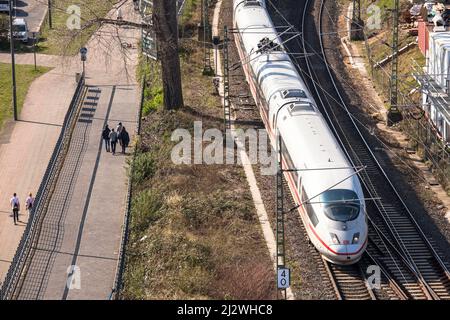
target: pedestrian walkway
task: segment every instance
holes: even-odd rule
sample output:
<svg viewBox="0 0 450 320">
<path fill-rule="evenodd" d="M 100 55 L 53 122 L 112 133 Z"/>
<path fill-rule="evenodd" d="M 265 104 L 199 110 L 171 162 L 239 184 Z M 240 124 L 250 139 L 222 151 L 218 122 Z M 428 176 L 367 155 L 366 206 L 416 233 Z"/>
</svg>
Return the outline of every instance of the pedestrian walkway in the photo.
<svg viewBox="0 0 450 320">
<path fill-rule="evenodd" d="M 41 0 L 22 0 L 20 1 L 16 1 L 15 6 L 16 8 L 15 13 L 18 18 L 24 18 L 27 22 L 30 32 L 39 32 L 44 21 L 47 15 L 48 8 L 48 4 Z"/>
<path fill-rule="evenodd" d="M 59 56 L 43 54 L 36 54 L 36 63 L 38 66 L 53 67 L 51 68 L 57 67 L 70 66 L 73 59 Z M 16 64 L 30 65 L 34 65 L 34 53 L 15 53 L 15 60 Z M 11 63 L 11 57 L 10 53 L 0 53 L 0 63 Z"/>
<path fill-rule="evenodd" d="M 19 217 L 22 222 L 17 226 L 13 225 L 9 200 L 15 191 L 23 204 L 29 192 L 36 193 L 41 181 L 61 130 L 61 126 L 76 87 L 75 72 L 80 66 L 67 60 L 65 66 L 58 66 L 34 81 L 28 91 L 18 122 L 9 121 L 5 123 L 0 135 L 0 282 L 4 278 L 21 237 L 28 219 L 24 206 Z M 4 57 L 0 53 L 0 58 Z"/>
<path fill-rule="evenodd" d="M 88 90 L 74 130 L 69 150 L 45 217 L 39 239 L 29 262 L 29 268 L 22 278 L 23 282 L 16 292 L 19 299 L 107 299 L 113 288 L 120 247 L 127 192 L 126 156 L 119 153 L 114 156 L 106 151 L 102 145 L 101 133 L 106 122 L 113 128 L 121 121 L 130 134 L 134 133 L 139 103 L 140 90 L 134 75 L 138 56 L 137 45 L 127 53 L 127 64 L 125 69 L 123 50 L 121 45 L 114 36 L 115 30 L 113 26 L 104 26 L 100 31 L 105 42 L 110 44 L 107 55 L 95 36 L 88 44 L 87 80 Z M 120 37 L 137 40 L 140 32 L 130 28 L 119 29 Z M 122 9 L 124 18 L 138 20 L 139 16 L 135 14 L 130 0 Z M 72 287 L 67 287 L 68 272 L 73 273 L 75 281 Z"/>
</svg>

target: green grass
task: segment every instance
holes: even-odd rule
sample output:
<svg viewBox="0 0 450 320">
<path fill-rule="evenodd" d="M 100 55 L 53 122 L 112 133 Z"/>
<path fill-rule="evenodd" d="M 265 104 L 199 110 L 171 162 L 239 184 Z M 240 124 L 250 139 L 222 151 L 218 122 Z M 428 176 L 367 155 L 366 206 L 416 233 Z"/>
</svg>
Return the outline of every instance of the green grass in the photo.
<svg viewBox="0 0 450 320">
<path fill-rule="evenodd" d="M 52 17 L 53 23 L 53 29 L 49 28 L 48 23 L 45 23 L 42 28 L 41 41 L 38 46 L 41 53 L 52 54 L 61 54 L 72 55 L 77 54 L 80 48 L 85 45 L 94 32 L 98 29 L 99 25 L 96 24 L 80 32 L 78 30 L 70 31 L 66 25 L 69 15 L 66 11 L 69 6 L 74 5 L 78 5 L 81 9 L 81 26 L 97 17 L 103 17 L 112 9 L 114 1 L 108 0 L 53 0 L 54 8 Z"/>
<path fill-rule="evenodd" d="M 169 141 L 172 131 L 179 127 L 193 130 L 193 121 L 201 119 L 181 110 L 173 112 L 158 110 L 149 114 L 143 124 L 142 138 L 137 146 L 138 156 L 134 166 L 130 232 L 122 298 L 129 299 L 262 299 L 273 298 L 273 272 L 268 254 L 255 213 L 242 169 L 233 166 L 185 165 L 174 165 L 170 159 L 170 155 L 174 142 Z M 217 127 L 218 123 L 203 120 L 204 127 Z"/>
<path fill-rule="evenodd" d="M 193 15 L 197 7 L 200 0 L 187 0 L 180 20 L 180 25 L 184 25 L 191 21 L 192 21 Z"/>
<path fill-rule="evenodd" d="M 12 108 L 12 94 L 11 65 L 9 64 L 0 63 L 0 130 L 5 120 L 12 118 L 13 113 Z M 18 106 L 18 112 L 20 113 L 28 90 L 32 82 L 38 77 L 49 71 L 51 68 L 42 67 L 38 67 L 36 71 L 34 70 L 34 66 L 22 65 L 16 65 L 17 94 Z"/>
<path fill-rule="evenodd" d="M 180 44 L 180 50 L 185 108 L 175 111 L 166 111 L 161 108 L 162 101 L 160 69 L 159 63 L 150 60 L 148 64 L 141 57 L 137 75 L 141 81 L 146 74 L 146 86 L 142 132 L 136 146 L 137 156 L 131 173 L 133 190 L 130 220 L 130 236 L 127 250 L 122 299 L 274 299 L 273 269 L 255 212 L 242 168 L 228 165 L 175 165 L 171 160 L 171 151 L 176 142 L 171 141 L 172 132 L 179 127 L 193 132 L 193 122 L 202 120 L 204 129 L 222 127 L 222 113 L 220 97 L 216 94 L 210 77 L 202 76 L 203 60 L 202 50 L 191 41 L 183 39 Z M 187 24 L 197 25 L 199 13 L 197 9 L 188 19 Z M 188 1 L 188 6 L 194 1 Z M 187 12 L 193 11 L 187 7 Z"/>
</svg>

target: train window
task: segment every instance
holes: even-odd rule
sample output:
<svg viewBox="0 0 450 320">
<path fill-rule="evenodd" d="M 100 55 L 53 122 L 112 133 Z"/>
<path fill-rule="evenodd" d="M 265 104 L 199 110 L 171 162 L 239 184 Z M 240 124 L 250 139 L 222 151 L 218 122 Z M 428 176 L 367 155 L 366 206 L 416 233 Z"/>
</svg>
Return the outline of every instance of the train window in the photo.
<svg viewBox="0 0 450 320">
<path fill-rule="evenodd" d="M 307 203 L 306 206 L 307 213 L 310 219 L 310 220 L 314 227 L 316 227 L 318 223 L 319 222 L 317 217 L 311 204 Z"/>
<path fill-rule="evenodd" d="M 244 4 L 244 6 L 261 6 L 261 3 L 259 1 L 255 0 L 246 0 Z"/>
<path fill-rule="evenodd" d="M 345 222 L 346 221 L 350 221 L 355 219 L 358 217 L 360 210 L 360 203 L 357 195 L 354 191 L 350 190 L 342 189 L 334 189 L 324 192 L 321 196 L 321 202 L 323 203 L 325 215 L 332 220 Z"/>
<path fill-rule="evenodd" d="M 302 189 L 302 197 L 301 197 L 303 205 L 307 213 L 310 220 L 314 227 L 316 227 L 319 222 L 319 221 L 314 211 L 314 209 L 310 203 L 304 203 L 309 199 L 303 188 Z"/>
<path fill-rule="evenodd" d="M 297 89 L 293 90 L 284 90 L 282 93 L 282 95 L 283 99 L 288 98 L 307 98 L 307 97 L 306 93 L 303 90 Z"/>
<path fill-rule="evenodd" d="M 292 103 L 289 107 L 290 112 L 291 114 L 297 112 L 309 111 L 314 112 L 314 107 L 309 103 Z"/>
</svg>

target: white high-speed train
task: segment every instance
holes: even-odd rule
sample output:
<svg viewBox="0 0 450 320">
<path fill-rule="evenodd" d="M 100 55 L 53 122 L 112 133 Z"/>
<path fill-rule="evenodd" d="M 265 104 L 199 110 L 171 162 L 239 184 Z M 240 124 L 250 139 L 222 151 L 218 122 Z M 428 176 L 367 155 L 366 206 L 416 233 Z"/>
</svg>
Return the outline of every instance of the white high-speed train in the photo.
<svg viewBox="0 0 450 320">
<path fill-rule="evenodd" d="M 273 145 L 275 146 L 277 129 L 281 137 L 282 163 L 283 169 L 301 169 L 302 171 L 284 172 L 294 199 L 297 204 L 304 203 L 298 210 L 311 241 L 326 260 L 336 264 L 352 264 L 359 260 L 367 245 L 368 233 L 366 210 L 363 192 L 358 177 L 317 107 L 313 98 L 285 50 L 268 13 L 264 0 L 234 0 L 234 27 L 237 31 L 235 37 L 238 50 L 249 86 Z"/>
</svg>

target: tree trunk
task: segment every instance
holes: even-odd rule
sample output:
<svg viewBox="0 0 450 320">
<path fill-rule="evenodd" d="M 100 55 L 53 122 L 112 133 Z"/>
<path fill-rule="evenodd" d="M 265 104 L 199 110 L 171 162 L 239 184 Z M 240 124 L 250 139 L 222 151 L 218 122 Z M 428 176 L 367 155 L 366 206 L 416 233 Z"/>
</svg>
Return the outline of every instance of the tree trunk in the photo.
<svg viewBox="0 0 450 320">
<path fill-rule="evenodd" d="M 158 53 L 162 66 L 162 75 L 164 99 L 164 106 L 166 110 L 177 109 L 184 106 L 182 91 L 181 76 L 180 61 L 178 51 L 178 31 L 176 5 L 177 0 L 153 0 L 154 7 L 153 20 L 158 46 Z"/>
</svg>

